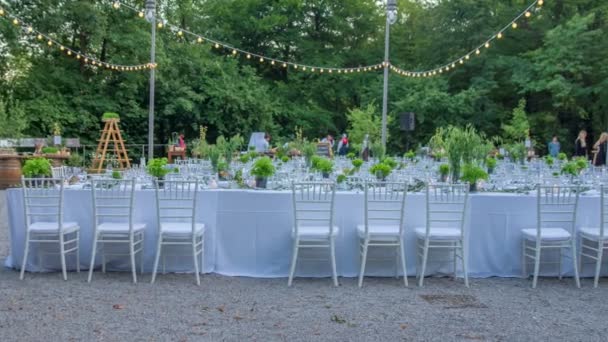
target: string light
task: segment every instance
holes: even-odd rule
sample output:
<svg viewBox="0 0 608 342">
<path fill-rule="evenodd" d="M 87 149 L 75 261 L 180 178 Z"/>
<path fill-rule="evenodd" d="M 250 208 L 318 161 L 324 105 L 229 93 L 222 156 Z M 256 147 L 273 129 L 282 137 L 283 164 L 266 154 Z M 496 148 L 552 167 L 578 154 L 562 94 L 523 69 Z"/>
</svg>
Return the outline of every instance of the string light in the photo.
<svg viewBox="0 0 608 342">
<path fill-rule="evenodd" d="M 504 36 L 504 31 L 510 28 L 517 29 L 518 25 L 517 21 L 523 17 L 530 18 L 532 15 L 532 10 L 537 6 L 542 6 L 545 2 L 542 0 L 535 0 L 516 17 L 512 20 L 506 26 L 502 28 L 494 35 L 477 47 L 473 49 L 463 56 L 434 69 L 419 71 L 416 72 L 404 70 L 392 65 L 391 69 L 398 74 L 409 77 L 423 77 L 432 76 L 453 70 L 457 64 L 463 64 L 470 60 L 471 55 L 477 56 L 481 54 L 482 47 L 488 49 L 491 47 L 491 42 L 496 39 L 502 39 Z"/>
<path fill-rule="evenodd" d="M 249 60 L 255 58 L 261 63 L 270 62 L 270 65 L 285 68 L 292 66 L 294 70 L 309 70 L 312 72 L 328 70 L 330 74 L 332 70 L 337 71 L 344 71 L 344 73 L 351 73 L 364 71 L 367 72 L 371 72 L 381 68 L 380 64 L 369 65 L 356 68 L 329 68 L 321 66 L 308 66 L 299 65 L 295 63 L 265 56 L 246 51 L 195 33 L 183 28 L 170 24 L 165 21 L 159 21 L 157 25 L 159 29 L 166 25 L 172 30 L 178 32 L 178 36 L 189 35 L 194 37 L 198 43 L 205 41 L 205 40 L 213 44 L 212 46 L 217 49 L 224 48 L 232 51 L 232 55 L 237 55 L 240 53 Z M 139 13 L 143 11 L 121 1 L 116 1 L 120 6 L 114 8 L 126 8 Z M 385 66 L 389 64 L 381 64 Z"/>
<path fill-rule="evenodd" d="M 49 36 L 36 30 L 30 25 L 20 24 L 24 21 L 15 15 L 10 13 L 2 8 L 2 16 L 6 15 L 6 19 L 11 21 L 14 25 L 21 26 L 21 30 L 27 35 L 36 39 L 39 41 L 46 40 L 46 45 L 50 48 L 55 46 L 59 50 L 63 52 L 67 51 L 66 55 L 70 57 L 75 54 L 75 58 L 78 60 L 96 67 L 106 67 L 107 69 L 118 70 L 125 70 L 133 68 L 133 67 L 105 63 L 93 57 L 82 54 L 63 45 Z M 140 70 L 147 69 L 156 68 L 156 64 L 149 63 L 144 65 L 134 66 L 142 69 Z"/>
</svg>

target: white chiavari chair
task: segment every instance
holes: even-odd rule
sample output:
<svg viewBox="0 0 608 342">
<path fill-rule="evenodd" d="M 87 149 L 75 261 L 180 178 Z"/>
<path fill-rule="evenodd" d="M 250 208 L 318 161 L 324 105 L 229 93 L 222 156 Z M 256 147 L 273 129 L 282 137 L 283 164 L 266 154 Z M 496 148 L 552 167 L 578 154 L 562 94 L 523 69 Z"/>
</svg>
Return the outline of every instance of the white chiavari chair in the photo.
<svg viewBox="0 0 608 342">
<path fill-rule="evenodd" d="M 102 270 L 105 274 L 107 255 L 120 256 L 130 256 L 131 270 L 133 282 L 137 283 L 136 266 L 136 255 L 140 253 L 140 267 L 143 274 L 143 253 L 145 224 L 133 222 L 134 196 L 136 183 L 134 179 L 126 180 L 105 179 L 91 180 L 94 216 L 94 226 L 92 252 L 88 277 L 88 283 L 92 280 L 98 246 L 101 244 Z M 106 245 L 127 245 L 129 252 L 106 251 Z"/>
<path fill-rule="evenodd" d="M 469 184 L 429 184 L 426 188 L 426 226 L 415 228 L 415 232 L 417 236 L 417 246 L 418 266 L 417 271 L 418 285 L 422 287 L 429 255 L 430 249 L 451 250 L 453 254 L 453 262 L 454 278 L 457 274 L 457 259 L 461 259 L 465 286 L 469 287 L 467 267 L 467 245 L 465 227 L 465 220 L 468 203 Z"/>
<path fill-rule="evenodd" d="M 559 275 L 560 280 L 562 276 L 562 250 L 570 248 L 574 270 L 575 286 L 580 287 L 578 264 L 576 260 L 576 243 L 574 231 L 579 194 L 579 186 L 546 186 L 538 185 L 537 190 L 537 221 L 536 228 L 522 229 L 522 273 L 523 277 L 528 277 L 527 266 L 528 258 L 534 262 L 533 280 L 532 287 L 536 288 L 538 278 L 540 270 L 541 255 L 543 250 L 558 250 Z"/>
<path fill-rule="evenodd" d="M 399 262 L 401 262 L 405 286 L 408 286 L 406 263 L 403 244 L 404 238 L 404 223 L 405 203 L 407 192 L 407 184 L 402 182 L 367 182 L 365 185 L 364 202 L 364 224 L 357 226 L 357 230 L 360 244 L 361 260 L 358 286 L 362 287 L 368 254 L 369 247 L 383 247 L 395 249 L 395 275 L 397 276 L 397 270 Z"/>
<path fill-rule="evenodd" d="M 200 285 L 200 273 L 204 273 L 204 239 L 205 225 L 201 223 L 196 223 L 197 213 L 197 198 L 199 183 L 197 180 L 189 181 L 160 181 L 156 180 L 156 187 L 157 218 L 158 228 L 157 247 L 152 276 L 151 283 L 155 282 L 159 262 L 161 254 L 163 255 L 163 266 L 165 255 L 162 250 L 163 246 L 185 246 L 189 247 L 193 259 L 197 286 Z"/>
<path fill-rule="evenodd" d="M 300 248 L 329 248 L 333 282 L 335 286 L 338 286 L 337 273 L 335 255 L 335 239 L 338 233 L 339 229 L 334 223 L 334 213 L 335 183 L 331 182 L 301 182 L 292 184 L 292 195 L 294 211 L 294 226 L 292 231 L 293 247 L 291 264 L 288 282 L 288 286 L 291 286 L 293 279 L 297 262 L 298 254 Z"/>
<path fill-rule="evenodd" d="M 20 273 L 20 279 L 23 280 L 29 252 L 30 243 L 45 244 L 58 244 L 63 278 L 67 280 L 66 254 L 74 253 L 76 258 L 76 270 L 80 273 L 79 246 L 79 224 L 75 222 L 64 222 L 63 210 L 64 202 L 64 194 L 63 179 L 39 178 L 22 178 L 22 182 L 26 235 L 23 258 Z"/>
<path fill-rule="evenodd" d="M 579 232 L 581 239 L 581 249 L 580 253 L 581 271 L 582 273 L 583 257 L 595 260 L 594 288 L 598 287 L 599 278 L 603 259 L 604 251 L 608 249 L 608 232 L 606 232 L 608 221 L 608 188 L 601 184 L 600 189 L 600 222 L 599 226 L 591 227 L 580 227 Z"/>
</svg>

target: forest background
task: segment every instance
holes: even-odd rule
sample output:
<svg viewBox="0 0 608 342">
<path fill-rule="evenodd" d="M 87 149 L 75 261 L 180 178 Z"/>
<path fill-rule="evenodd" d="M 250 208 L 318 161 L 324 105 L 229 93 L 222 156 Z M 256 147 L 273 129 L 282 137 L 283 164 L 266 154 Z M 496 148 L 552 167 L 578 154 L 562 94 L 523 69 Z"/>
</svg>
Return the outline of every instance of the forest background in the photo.
<svg viewBox="0 0 608 342">
<path fill-rule="evenodd" d="M 406 147 L 425 144 L 439 126 L 472 124 L 489 137 L 503 135 L 503 126 L 510 121 L 514 110 L 524 99 L 531 135 L 541 153 L 553 135 L 560 136 L 563 151 L 571 153 L 578 130 L 587 129 L 593 138 L 608 129 L 608 0 L 545 0 L 542 9 L 505 32 L 505 37 L 454 71 L 430 78 L 408 78 L 391 72 L 389 94 L 390 135 L 388 153 L 403 153 Z M 344 75 L 314 73 L 278 68 L 243 56 L 231 57 L 230 50 L 216 49 L 209 43 L 198 44 L 192 37 L 161 29 L 157 37 L 156 143 L 165 144 L 174 132 L 184 132 L 188 140 L 198 137 L 200 125 L 208 127 L 207 137 L 212 143 L 218 135 L 230 136 L 239 133 L 247 138 L 254 131 L 270 131 L 275 142 L 292 139 L 298 126 L 308 138 L 321 138 L 327 134 L 338 135 L 349 130 L 349 117 L 368 124 L 374 140 L 378 139 L 382 97 L 382 70 Z M 44 137 L 52 135 L 53 127 L 58 122 L 64 137 L 79 137 L 83 144 L 96 144 L 101 126 L 100 116 L 105 112 L 120 112 L 122 133 L 129 144 L 145 144 L 147 135 L 149 73 L 144 71 L 123 73 L 94 68 L 38 41 L 24 38 L 22 31 L 8 20 L 0 19 L 0 137 Z M 159 0 L 159 16 L 176 25 L 260 55 L 306 64 L 328 67 L 354 67 L 382 63 L 384 55 L 385 8 L 381 0 Z M 441 66 L 483 43 L 530 4 L 530 0 L 398 0 L 399 19 L 391 28 L 391 63 L 405 70 L 424 70 Z M 114 9 L 110 0 L 21 0 L 0 2 L 0 6 L 16 14 L 35 29 L 48 34 L 66 46 L 110 63 L 141 64 L 150 61 L 150 24 L 126 8 Z M 416 112 L 416 130 L 407 135 L 399 130 L 399 113 L 403 112 Z M 142 9 L 145 0 L 124 2 Z"/>
</svg>

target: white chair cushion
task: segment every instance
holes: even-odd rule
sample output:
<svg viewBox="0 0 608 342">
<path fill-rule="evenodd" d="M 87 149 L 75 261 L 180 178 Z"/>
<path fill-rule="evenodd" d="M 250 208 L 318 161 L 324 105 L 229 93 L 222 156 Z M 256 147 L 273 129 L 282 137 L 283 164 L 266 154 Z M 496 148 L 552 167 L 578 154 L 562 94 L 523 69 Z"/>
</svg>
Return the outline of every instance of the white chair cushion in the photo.
<svg viewBox="0 0 608 342">
<path fill-rule="evenodd" d="M 29 226 L 29 230 L 33 232 L 40 233 L 51 233 L 54 231 L 58 231 L 59 227 L 59 222 L 35 222 Z M 62 231 L 65 233 L 75 232 L 75 231 L 79 230 L 79 225 L 75 222 L 63 222 Z"/>
<path fill-rule="evenodd" d="M 377 239 L 378 240 L 398 240 L 400 236 L 399 225 L 370 225 L 369 228 L 368 233 L 371 240 Z M 361 224 L 362 225 L 357 225 L 357 230 L 359 237 L 363 239 L 366 238 L 365 229 L 365 225 Z"/>
<path fill-rule="evenodd" d="M 170 236 L 189 237 L 192 235 L 192 224 L 185 222 L 165 222 L 160 224 L 161 233 L 166 236 Z M 195 223 L 195 235 L 197 236 L 202 235 L 205 229 L 205 224 Z"/>
<path fill-rule="evenodd" d="M 571 239 L 571 234 L 566 230 L 562 228 L 541 228 L 541 241 L 565 241 Z M 529 229 L 523 229 L 522 233 L 525 239 L 530 240 L 536 240 L 537 234 L 537 228 L 531 228 Z"/>
<path fill-rule="evenodd" d="M 580 234 L 586 238 L 596 240 L 600 240 L 600 230 L 599 228 L 585 227 L 581 227 L 579 230 Z M 604 231 L 604 240 L 608 240 L 608 231 Z"/>
<path fill-rule="evenodd" d="M 323 226 L 299 226 L 298 229 L 298 236 L 300 240 L 311 240 L 328 239 L 330 235 L 330 228 Z M 337 236 L 340 227 L 334 226 L 333 231 L 333 237 Z M 292 231 L 292 237 L 296 238 L 295 237 L 296 233 L 295 226 Z"/>
<path fill-rule="evenodd" d="M 111 223 L 107 222 L 109 223 L 104 223 L 100 224 L 97 228 L 99 232 L 104 233 L 129 233 L 129 223 Z M 133 231 L 136 232 L 145 229 L 145 224 L 141 223 L 133 223 Z"/>
<path fill-rule="evenodd" d="M 438 228 L 431 227 L 429 231 L 429 240 L 459 240 L 461 237 L 461 232 L 458 228 L 442 227 L 436 227 Z M 418 238 L 425 239 L 426 237 L 426 227 L 419 227 L 415 228 L 415 232 Z"/>
</svg>

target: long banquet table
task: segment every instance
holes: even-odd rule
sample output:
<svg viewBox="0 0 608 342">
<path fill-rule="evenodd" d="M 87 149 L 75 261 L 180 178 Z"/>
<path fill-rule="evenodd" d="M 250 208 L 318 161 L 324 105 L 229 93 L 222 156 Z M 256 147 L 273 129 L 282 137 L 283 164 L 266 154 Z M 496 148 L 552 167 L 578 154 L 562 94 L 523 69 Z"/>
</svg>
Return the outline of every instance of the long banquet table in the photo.
<svg viewBox="0 0 608 342">
<path fill-rule="evenodd" d="M 268 277 L 287 277 L 292 249 L 291 231 L 293 223 L 291 193 L 287 191 L 233 190 L 205 190 L 198 193 L 198 221 L 206 224 L 205 249 L 205 271 L 231 276 Z M 468 237 L 469 273 L 471 277 L 517 277 L 521 275 L 521 229 L 536 226 L 536 199 L 534 195 L 517 194 L 477 193 L 470 195 L 466 224 Z M 338 272 L 340 276 L 353 277 L 359 274 L 359 249 L 356 227 L 363 219 L 363 196 L 361 192 L 337 192 L 335 207 L 335 222 L 340 228 L 336 247 Z M 93 218 L 91 190 L 65 190 L 65 221 L 77 221 L 81 226 L 80 249 L 81 268 L 88 268 L 92 244 Z M 146 272 L 151 270 L 154 257 L 157 225 L 154 190 L 138 190 L 135 199 L 134 222 L 146 222 L 144 258 Z M 18 189 L 9 189 L 7 195 L 11 247 L 10 254 L 5 263 L 6 267 L 20 268 L 25 238 L 22 192 Z M 420 193 L 412 193 L 407 195 L 406 212 L 406 253 L 408 274 L 415 275 L 416 259 L 414 227 L 425 226 L 425 195 Z M 325 250 L 316 250 L 315 260 L 299 259 L 297 271 L 298 276 L 322 277 L 331 275 L 330 262 L 318 259 L 328 256 Z M 577 226 L 599 224 L 599 196 L 581 195 L 578 209 Z M 38 272 L 59 269 L 59 258 L 55 256 L 45 257 L 40 265 L 37 257 L 38 249 L 33 247 L 26 267 L 27 271 Z M 368 262 L 366 274 L 373 276 L 394 276 L 394 255 L 378 255 L 391 259 Z M 191 256 L 167 257 L 166 267 L 169 272 L 193 272 Z M 446 262 L 447 255 L 432 254 L 428 272 L 451 273 L 451 262 Z M 108 261 L 108 270 L 129 270 L 129 258 L 118 258 Z M 564 272 L 572 274 L 571 260 L 563 258 Z M 555 274 L 556 266 L 547 265 L 542 273 Z M 584 275 L 591 276 L 593 267 L 589 265 L 584 270 Z M 68 259 L 68 265 L 74 266 L 73 260 Z"/>
</svg>

